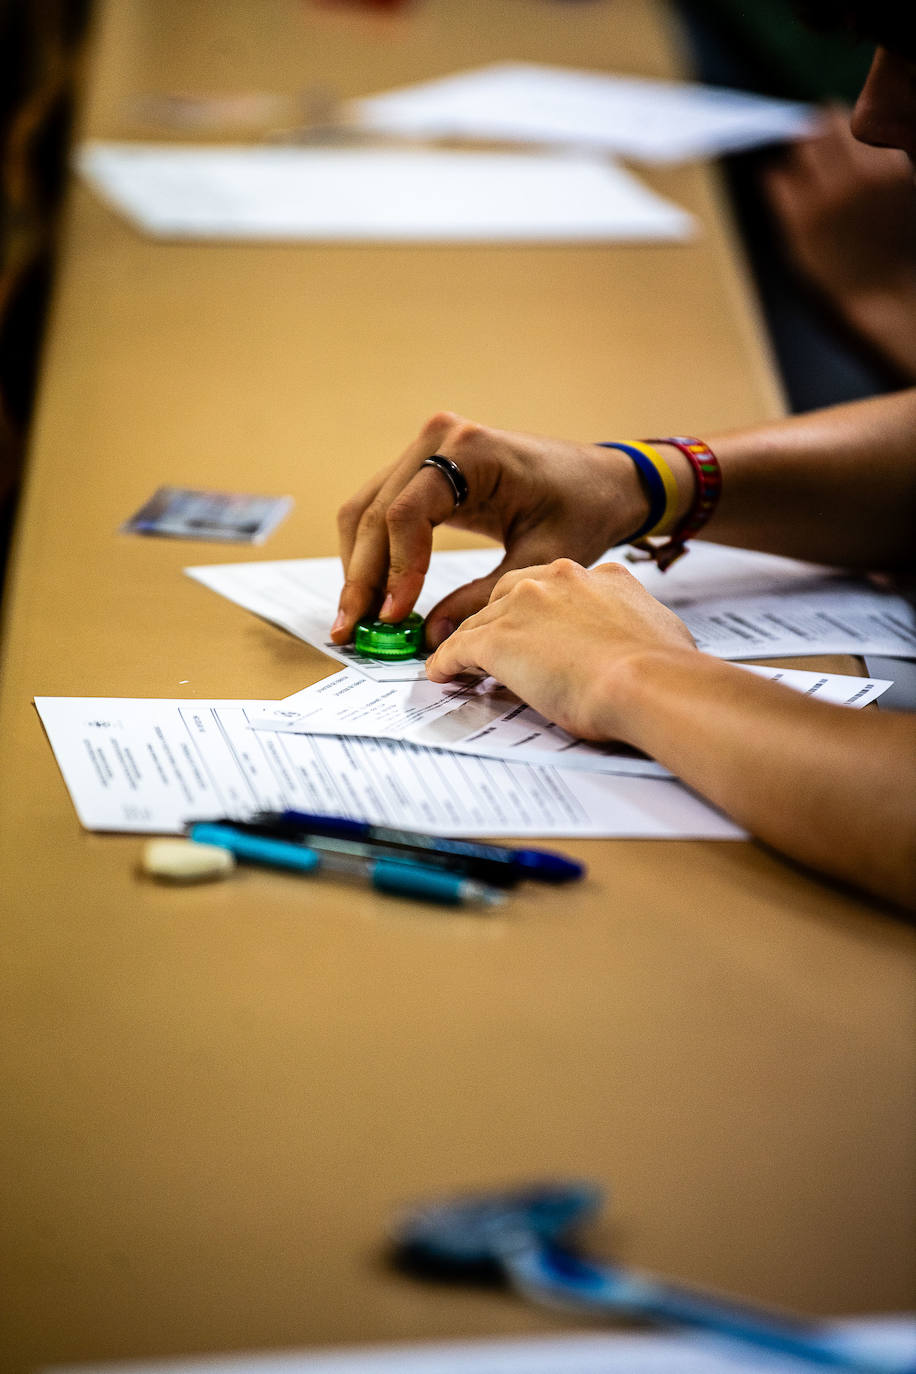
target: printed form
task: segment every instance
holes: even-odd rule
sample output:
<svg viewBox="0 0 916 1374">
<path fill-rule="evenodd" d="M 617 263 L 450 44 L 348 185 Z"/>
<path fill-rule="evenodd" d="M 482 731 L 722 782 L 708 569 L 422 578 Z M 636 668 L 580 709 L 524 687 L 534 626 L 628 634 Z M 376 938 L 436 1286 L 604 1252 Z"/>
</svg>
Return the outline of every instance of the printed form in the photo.
<svg viewBox="0 0 916 1374">
<path fill-rule="evenodd" d="M 649 777 L 625 777 L 478 757 L 396 741 L 296 734 L 251 729 L 250 721 L 278 703 L 210 700 L 163 700 L 44 697 L 35 702 L 82 825 L 93 830 L 179 833 L 190 820 L 221 817 L 246 818 L 261 810 L 294 809 L 366 820 L 373 823 L 445 835 L 744 839 L 744 831 L 676 781 Z"/>
<path fill-rule="evenodd" d="M 916 658 L 916 611 L 903 597 L 827 568 L 779 557 L 697 541 L 686 555 L 663 574 L 649 561 L 629 562 L 624 547 L 607 551 L 597 562 L 623 562 L 652 593 L 684 619 L 701 650 L 727 660 L 833 653 L 870 654 Z M 328 636 L 342 585 L 342 567 L 337 557 L 195 566 L 184 571 L 212 590 L 284 628 L 340 662 L 354 667 L 375 681 L 426 681 L 422 660 L 391 664 L 377 663 L 357 655 L 353 647 L 332 645 Z M 458 585 L 491 572 L 502 556 L 497 548 L 435 552 L 416 608 L 423 616 Z"/>
<path fill-rule="evenodd" d="M 594 771 L 671 778 L 665 766 L 622 744 L 594 744 L 573 737 L 491 679 L 469 686 L 443 686 L 426 681 L 409 683 L 377 683 L 354 669 L 346 669 L 299 692 L 251 721 L 254 728 L 305 734 L 334 734 L 401 740 L 476 755 Z M 889 681 L 774 667 L 740 665 L 744 670 L 836 704 L 860 707 L 870 704 L 893 684 Z"/>
</svg>

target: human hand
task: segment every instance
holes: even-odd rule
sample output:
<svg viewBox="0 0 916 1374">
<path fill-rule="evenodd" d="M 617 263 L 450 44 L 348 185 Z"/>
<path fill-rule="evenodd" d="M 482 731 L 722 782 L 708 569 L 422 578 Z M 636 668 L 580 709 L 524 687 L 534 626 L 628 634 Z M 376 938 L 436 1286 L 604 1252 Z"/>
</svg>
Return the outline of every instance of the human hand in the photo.
<svg viewBox="0 0 916 1374">
<path fill-rule="evenodd" d="M 547 565 L 508 572 L 499 580 L 486 607 L 463 623 L 426 662 L 426 675 L 434 682 L 446 682 L 463 674 L 491 675 L 541 713 L 574 736 L 592 740 L 621 739 L 631 743 L 625 702 L 627 669 L 645 654 L 696 652 L 693 638 L 681 619 L 655 599 L 629 571 L 620 564 L 603 564 L 589 571 L 565 557 Z"/>
<path fill-rule="evenodd" d="M 429 565 L 434 526 L 443 523 L 481 533 L 504 543 L 505 557 L 491 575 L 469 583 L 440 601 L 427 618 L 427 643 L 434 648 L 469 615 L 484 607 L 495 585 L 507 570 L 545 563 L 563 554 L 585 564 L 640 527 L 649 505 L 633 462 L 622 452 L 592 444 L 564 441 L 488 428 L 443 411 L 429 420 L 398 462 L 380 472 L 340 509 L 338 520 L 345 583 L 331 639 L 342 644 L 351 637 L 357 620 L 381 605 L 380 618 L 393 622 L 405 618 L 415 603 Z M 450 485 L 442 473 L 421 464 L 434 453 L 444 455 L 459 465 L 468 485 L 468 498 L 457 510 Z"/>
<path fill-rule="evenodd" d="M 850 131 L 849 112 L 839 107 L 826 111 L 817 134 L 794 145 L 782 161 L 768 168 L 763 184 L 795 262 L 843 314 L 849 314 L 857 298 L 878 292 L 889 293 L 916 287 L 916 195 L 908 156 L 896 149 L 873 147 L 859 142 Z"/>
</svg>

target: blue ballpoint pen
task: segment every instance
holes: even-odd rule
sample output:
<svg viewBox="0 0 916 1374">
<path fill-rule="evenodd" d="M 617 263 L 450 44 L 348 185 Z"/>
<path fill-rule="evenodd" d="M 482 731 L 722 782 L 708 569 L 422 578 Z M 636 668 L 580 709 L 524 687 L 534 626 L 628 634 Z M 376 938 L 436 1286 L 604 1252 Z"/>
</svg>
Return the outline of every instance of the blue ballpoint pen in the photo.
<svg viewBox="0 0 916 1374">
<path fill-rule="evenodd" d="M 256 819 L 282 824 L 303 834 L 323 835 L 382 844 L 409 853 L 421 862 L 423 852 L 462 860 L 475 867 L 479 877 L 487 869 L 511 873 L 514 879 L 525 878 L 554 883 L 560 883 L 583 877 L 586 867 L 577 861 L 549 850 L 503 846 L 473 840 L 457 839 L 375 825 L 346 818 L 286 810 L 279 813 L 268 813 Z"/>
<path fill-rule="evenodd" d="M 502 894 L 476 881 L 444 869 L 436 869 L 407 861 L 365 858 L 354 855 L 319 852 L 299 843 L 246 832 L 228 824 L 201 822 L 190 826 L 188 834 L 193 841 L 228 849 L 241 861 L 302 873 L 332 872 L 363 880 L 379 891 L 453 906 L 470 905 L 494 906 L 504 900 Z"/>
</svg>

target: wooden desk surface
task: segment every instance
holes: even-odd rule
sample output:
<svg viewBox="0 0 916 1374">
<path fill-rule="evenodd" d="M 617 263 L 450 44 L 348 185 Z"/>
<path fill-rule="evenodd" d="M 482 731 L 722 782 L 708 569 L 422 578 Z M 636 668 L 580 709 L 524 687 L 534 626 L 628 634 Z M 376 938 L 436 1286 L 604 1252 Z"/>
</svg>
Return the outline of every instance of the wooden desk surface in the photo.
<svg viewBox="0 0 916 1374">
<path fill-rule="evenodd" d="M 677 428 L 702 433 L 775 415 L 780 405 L 709 174 L 694 166 L 652 177 L 704 220 L 704 237 L 689 246 L 558 248 L 163 246 L 144 241 L 80 187 L 73 196 L 9 596 L 0 720 L 3 1085 L 0 1367 L 19 1372 L 52 1360 L 558 1329 L 570 1324 L 492 1293 L 419 1287 L 385 1269 L 380 1249 L 391 1208 L 405 1198 L 542 1176 L 587 1176 L 613 1190 L 593 1246 L 633 1264 L 816 1313 L 894 1309 L 914 1302 L 914 955 L 913 930 L 881 909 L 805 874 L 753 844 L 573 842 L 591 874 L 577 892 L 525 890 L 496 920 L 448 916 L 343 888 L 250 871 L 231 884 L 170 892 L 135 877 L 140 839 L 82 833 L 31 705 L 34 694 L 282 697 L 331 671 L 323 656 L 181 577 L 184 564 L 220 559 L 219 547 L 120 537 L 119 523 L 161 482 L 295 493 L 296 509 L 262 552 L 270 558 L 332 553 L 337 503 L 441 405 L 493 423 L 581 437 Z M 346 95 L 499 57 L 529 58 L 665 74 L 675 58 L 650 0 L 563 5 L 540 0 L 425 0 L 393 22 L 281 0 L 111 0 L 102 9 L 85 126 L 99 136 L 139 134 L 124 101 L 147 90 L 295 90 L 316 80 Z"/>
</svg>

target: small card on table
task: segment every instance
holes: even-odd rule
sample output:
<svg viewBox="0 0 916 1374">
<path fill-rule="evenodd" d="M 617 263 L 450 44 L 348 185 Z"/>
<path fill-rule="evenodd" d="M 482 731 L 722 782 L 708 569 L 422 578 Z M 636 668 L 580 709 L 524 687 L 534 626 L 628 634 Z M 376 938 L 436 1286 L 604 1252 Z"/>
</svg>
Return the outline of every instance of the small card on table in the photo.
<svg viewBox="0 0 916 1374">
<path fill-rule="evenodd" d="M 292 507 L 292 498 L 213 491 L 204 491 L 164 485 L 121 526 L 121 532 L 223 542 L 262 543 Z"/>
</svg>

